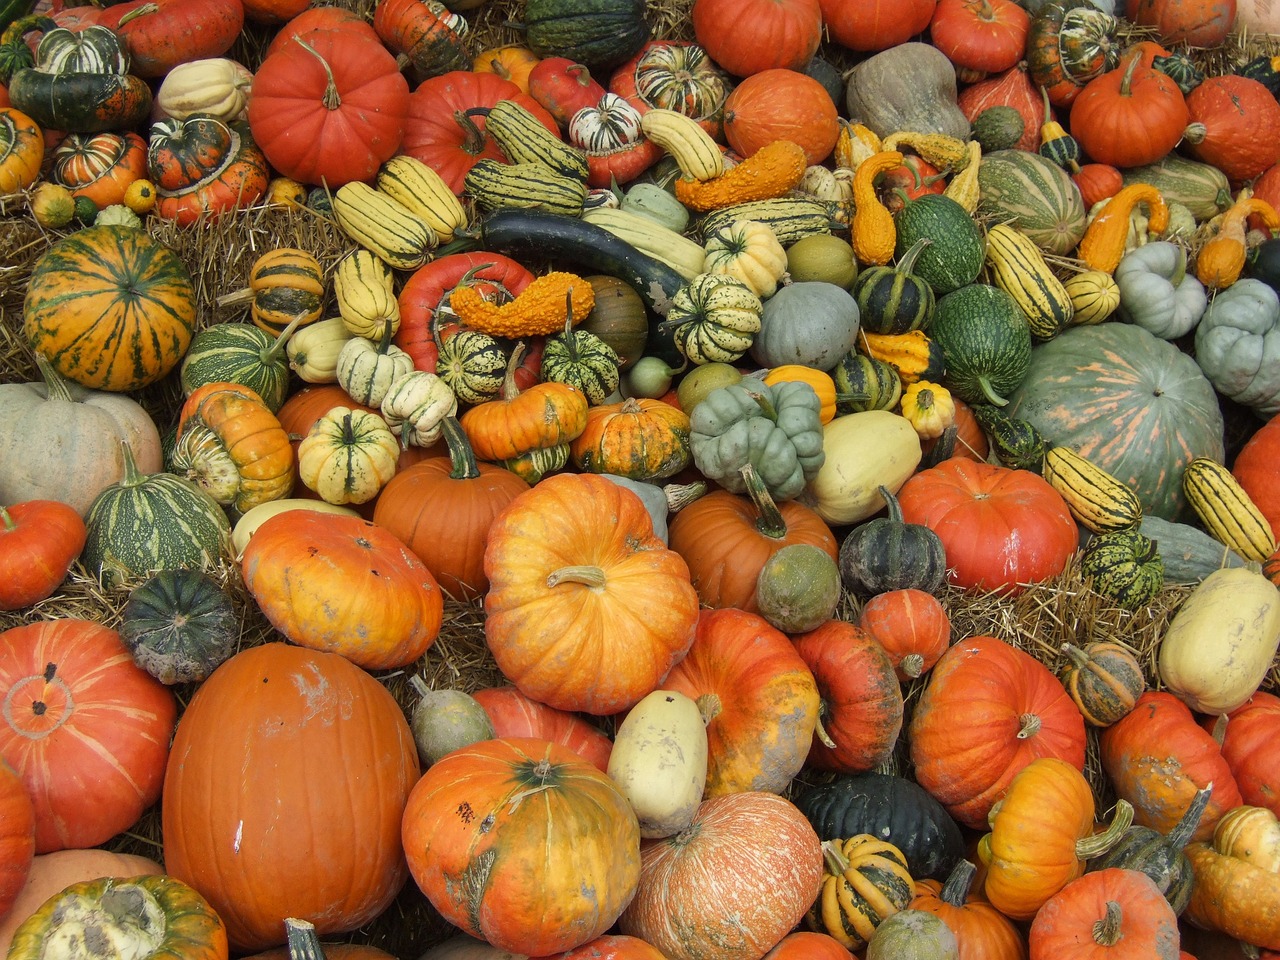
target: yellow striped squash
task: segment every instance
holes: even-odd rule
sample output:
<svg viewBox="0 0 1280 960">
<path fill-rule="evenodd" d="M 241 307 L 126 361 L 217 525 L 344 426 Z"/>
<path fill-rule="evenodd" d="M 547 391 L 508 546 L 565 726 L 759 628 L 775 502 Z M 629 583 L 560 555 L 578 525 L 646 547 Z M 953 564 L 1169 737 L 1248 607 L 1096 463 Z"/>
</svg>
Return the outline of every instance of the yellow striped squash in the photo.
<svg viewBox="0 0 1280 960">
<path fill-rule="evenodd" d="M 1211 459 L 1200 457 L 1192 460 L 1183 471 L 1182 485 L 1185 495 L 1207 530 L 1217 539 L 1247 560 L 1265 562 L 1276 550 L 1276 541 L 1267 519 L 1225 466 Z"/>
<path fill-rule="evenodd" d="M 1041 475 L 1065 500 L 1070 511 L 1079 523 L 1095 534 L 1127 529 L 1141 523 L 1142 509 L 1136 493 L 1126 484 L 1067 447 L 1055 446 L 1046 451 Z"/>
<path fill-rule="evenodd" d="M 1061 281 L 1050 270 L 1039 247 L 1024 234 L 1008 224 L 996 224 L 989 228 L 987 235 L 986 260 L 994 285 L 1012 295 L 1026 316 L 1033 337 L 1039 340 L 1049 340 L 1071 323 L 1074 311 L 1073 304 Z"/>
</svg>

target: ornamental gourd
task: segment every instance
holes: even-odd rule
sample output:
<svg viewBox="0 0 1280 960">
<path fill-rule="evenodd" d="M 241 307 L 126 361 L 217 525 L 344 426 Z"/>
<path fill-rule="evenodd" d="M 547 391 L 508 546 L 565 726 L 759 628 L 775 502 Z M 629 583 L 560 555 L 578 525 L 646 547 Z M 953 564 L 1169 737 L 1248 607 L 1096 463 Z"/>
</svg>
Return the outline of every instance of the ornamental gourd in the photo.
<svg viewBox="0 0 1280 960">
<path fill-rule="evenodd" d="M 761 330 L 764 307 L 760 298 L 748 284 L 733 276 L 721 273 L 701 273 L 680 289 L 673 298 L 665 323 L 671 325 L 676 345 L 692 363 L 734 363 L 745 355 Z"/>
<path fill-rule="evenodd" d="M 852 951 L 862 948 L 873 936 L 880 923 L 900 910 L 906 909 L 914 894 L 914 885 L 901 851 L 886 841 L 863 833 L 840 842 L 827 840 L 822 846 L 826 867 L 818 899 L 806 918 L 811 928 L 824 930 Z"/>
<path fill-rule="evenodd" d="M 689 441 L 689 418 L 681 409 L 661 401 L 644 398 L 630 398 L 620 403 L 595 406 L 588 411 L 583 432 L 570 443 L 570 457 L 578 468 L 587 472 L 613 474 L 641 481 L 659 481 L 680 472 L 690 462 Z"/>
<path fill-rule="evenodd" d="M 303 484 L 331 504 L 366 503 L 373 499 L 396 473 L 401 446 L 382 416 L 363 408 L 335 406 L 317 419 L 298 447 L 297 458 L 299 477 Z"/>
</svg>

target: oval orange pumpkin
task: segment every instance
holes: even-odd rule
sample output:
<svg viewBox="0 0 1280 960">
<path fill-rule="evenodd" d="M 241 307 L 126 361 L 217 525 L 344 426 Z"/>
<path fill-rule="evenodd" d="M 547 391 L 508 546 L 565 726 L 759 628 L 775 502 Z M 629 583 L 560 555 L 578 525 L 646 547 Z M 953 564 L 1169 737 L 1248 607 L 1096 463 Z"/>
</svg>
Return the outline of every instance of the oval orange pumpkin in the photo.
<svg viewBox="0 0 1280 960">
<path fill-rule="evenodd" d="M 724 134 L 735 151 L 744 157 L 777 140 L 789 140 L 804 148 L 808 164 L 819 164 L 831 154 L 839 135 L 838 112 L 832 99 L 820 82 L 804 73 L 784 68 L 762 70 L 744 79 L 724 101 Z"/>
</svg>

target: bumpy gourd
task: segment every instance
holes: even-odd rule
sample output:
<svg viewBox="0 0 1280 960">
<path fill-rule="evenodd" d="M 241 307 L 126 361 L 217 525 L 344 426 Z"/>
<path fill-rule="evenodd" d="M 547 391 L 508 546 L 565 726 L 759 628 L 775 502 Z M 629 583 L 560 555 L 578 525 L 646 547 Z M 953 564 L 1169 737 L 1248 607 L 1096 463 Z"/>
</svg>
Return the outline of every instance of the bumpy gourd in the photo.
<svg viewBox="0 0 1280 960">
<path fill-rule="evenodd" d="M 1269 230 L 1280 228 L 1280 220 L 1275 209 L 1266 201 L 1251 197 L 1241 197 L 1224 214 L 1217 234 L 1201 247 L 1196 260 L 1196 276 L 1206 287 L 1223 288 L 1236 282 L 1245 264 L 1247 252 L 1245 222 L 1249 216 L 1257 214 Z"/>
<path fill-rule="evenodd" d="M 718 177 L 705 181 L 688 178 L 676 179 L 674 189 L 676 198 L 696 212 L 704 212 L 738 203 L 775 198 L 796 187 L 804 176 L 807 162 L 804 148 L 788 140 L 779 140 L 769 144 Z"/>
<path fill-rule="evenodd" d="M 1086 230 L 1078 246 L 1079 257 L 1092 269 L 1114 272 L 1124 254 L 1130 214 L 1140 202 L 1148 206 L 1148 233 L 1157 235 L 1164 233 L 1168 226 L 1169 211 L 1160 191 L 1148 184 L 1134 183 L 1123 188 L 1107 201 L 1106 205 Z"/>
<path fill-rule="evenodd" d="M 501 306 L 485 300 L 472 286 L 462 286 L 452 292 L 450 304 L 464 326 L 497 337 L 516 338 L 552 334 L 564 328 L 566 297 L 571 298 L 574 326 L 584 320 L 594 306 L 594 292 L 590 284 L 580 276 L 565 272 L 551 272 L 535 279 L 513 300 Z"/>
<path fill-rule="evenodd" d="M 862 162 L 856 170 L 853 187 L 855 210 L 851 226 L 852 243 L 858 263 L 883 265 L 888 263 L 893 256 L 896 238 L 896 229 L 892 214 L 877 198 L 874 182 L 876 176 L 901 164 L 904 156 L 898 151 L 883 151 Z"/>
</svg>

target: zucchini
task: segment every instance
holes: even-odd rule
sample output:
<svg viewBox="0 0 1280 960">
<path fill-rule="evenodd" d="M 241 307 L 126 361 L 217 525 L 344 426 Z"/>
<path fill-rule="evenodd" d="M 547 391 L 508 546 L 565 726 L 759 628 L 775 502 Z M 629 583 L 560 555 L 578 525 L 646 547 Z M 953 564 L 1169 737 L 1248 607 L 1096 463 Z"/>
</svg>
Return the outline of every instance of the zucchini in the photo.
<svg viewBox="0 0 1280 960">
<path fill-rule="evenodd" d="M 13 73 L 8 92 L 13 106 L 44 127 L 81 133 L 98 133 L 135 127 L 149 116 L 153 94 L 145 81 L 131 74 L 104 74 L 82 73 L 52 74 L 33 68 L 22 68 Z"/>
<path fill-rule="evenodd" d="M 1209 458 L 1197 457 L 1183 469 L 1182 486 L 1187 499 L 1210 534 L 1247 560 L 1265 562 L 1276 549 L 1276 541 L 1268 521 L 1246 492 L 1226 467 Z"/>
<path fill-rule="evenodd" d="M 1124 483 L 1067 447 L 1055 446 L 1048 450 L 1044 457 L 1042 475 L 1064 499 L 1071 513 L 1082 526 L 1094 533 L 1112 532 L 1132 528 L 1140 522 L 1142 515 L 1141 505 L 1134 491 Z"/>
<path fill-rule="evenodd" d="M 1073 303 L 1063 284 L 1050 270 L 1039 247 L 1021 232 L 1006 224 L 994 224 L 987 231 L 986 258 L 994 285 L 1013 296 L 1026 317 L 1032 336 L 1038 340 L 1050 340 L 1072 322 L 1074 311 Z"/>
<path fill-rule="evenodd" d="M 648 309 L 660 319 L 667 315 L 674 295 L 687 283 L 681 274 L 665 263 L 642 252 L 603 228 L 574 217 L 537 211 L 509 208 L 497 210 L 479 223 L 477 237 L 483 249 L 521 257 L 561 260 L 595 273 L 607 274 L 625 282 L 639 294 Z M 686 360 L 676 346 L 671 327 L 665 327 L 651 316 L 646 355 L 657 356 L 675 367 Z"/>
</svg>

